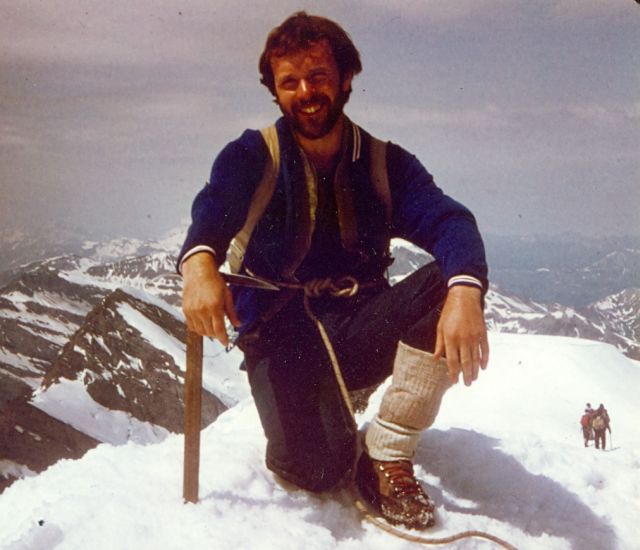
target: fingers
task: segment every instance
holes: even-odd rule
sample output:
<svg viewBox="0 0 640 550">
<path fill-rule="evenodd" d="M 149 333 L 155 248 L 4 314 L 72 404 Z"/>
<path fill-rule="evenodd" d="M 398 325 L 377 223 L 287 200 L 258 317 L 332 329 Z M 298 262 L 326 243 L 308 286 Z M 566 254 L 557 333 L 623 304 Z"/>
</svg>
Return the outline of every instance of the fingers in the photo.
<svg viewBox="0 0 640 550">
<path fill-rule="evenodd" d="M 226 328 L 224 320 L 224 314 L 219 314 L 215 315 L 211 318 L 211 322 L 213 331 L 212 337 L 219 340 L 223 346 L 227 347 L 229 344 L 229 339 Z"/>
<path fill-rule="evenodd" d="M 241 323 L 236 312 L 231 293 L 228 288 L 225 293 L 225 297 L 224 308 L 225 312 L 231 323 L 235 327 L 240 327 Z"/>
<path fill-rule="evenodd" d="M 436 342 L 434 352 L 434 358 L 437 362 L 442 358 L 446 358 L 446 361 L 448 376 L 452 384 L 456 384 L 458 381 L 460 369 L 457 363 L 457 355 L 447 353 L 446 349 L 445 338 L 440 324 L 437 329 Z"/>
<path fill-rule="evenodd" d="M 447 335 L 442 330 L 438 330 L 434 355 L 435 359 L 446 358 L 448 374 L 451 381 L 456 384 L 461 374 L 465 385 L 469 386 L 478 379 L 480 370 L 487 369 L 489 354 L 489 348 L 486 334 L 481 337 L 471 336 L 461 337 L 457 334 Z"/>
<path fill-rule="evenodd" d="M 461 366 L 460 359 L 458 353 L 456 349 L 452 349 L 451 351 L 447 351 L 446 354 L 447 368 L 450 380 L 455 385 L 458 381 L 461 370 Z"/>
<path fill-rule="evenodd" d="M 205 290 L 201 287 L 189 288 L 185 287 L 183 295 L 183 308 L 188 329 L 198 334 L 219 340 L 223 346 L 227 346 L 229 342 L 225 321 L 226 314 L 234 326 L 240 326 L 240 321 L 235 311 L 230 291 L 225 286 L 218 291 L 214 286 Z"/>
<path fill-rule="evenodd" d="M 481 354 L 480 365 L 483 371 L 487 368 L 489 360 L 489 348 L 488 339 L 485 331 L 485 333 L 480 340 L 480 346 Z"/>
<path fill-rule="evenodd" d="M 197 333 L 211 338 L 218 339 L 226 347 L 229 341 L 224 318 L 224 307 L 216 305 L 212 307 L 199 309 L 197 312 L 193 312 L 187 317 L 188 321 L 188 327 L 191 323 L 192 329 Z"/>
<path fill-rule="evenodd" d="M 230 321 L 237 327 L 241 324 L 235 311 L 231 294 L 224 280 L 220 274 L 214 256 L 208 253 L 197 253 L 187 259 L 182 268 L 184 281 L 183 292 L 183 308 L 188 328 L 198 334 L 219 340 L 223 345 L 227 346 L 229 342 L 225 322 L 225 315 L 229 316 Z"/>
</svg>

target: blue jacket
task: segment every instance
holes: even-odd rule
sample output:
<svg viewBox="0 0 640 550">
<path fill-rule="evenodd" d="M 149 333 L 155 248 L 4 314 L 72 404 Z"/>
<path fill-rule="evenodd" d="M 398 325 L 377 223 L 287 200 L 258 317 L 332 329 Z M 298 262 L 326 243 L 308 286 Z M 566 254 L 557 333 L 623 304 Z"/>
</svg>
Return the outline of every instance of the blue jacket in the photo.
<svg viewBox="0 0 640 550">
<path fill-rule="evenodd" d="M 326 215 L 316 219 L 313 205 L 319 196 L 311 197 L 304 174 L 302 153 L 286 121 L 282 117 L 276 124 L 280 146 L 280 167 L 273 196 L 253 233 L 245 254 L 245 264 L 253 273 L 271 280 L 297 280 L 352 275 L 361 280 L 375 279 L 383 275 L 389 263 L 389 240 L 394 237 L 406 239 L 432 254 L 440 266 L 446 281 L 463 274 L 478 279 L 486 292 L 488 283 L 484 247 L 473 215 L 463 206 L 443 193 L 417 158 L 395 144 L 387 143 L 386 159 L 391 199 L 391 217 L 385 215 L 386 205 L 370 181 L 370 135 L 349 121 L 346 125 L 342 155 L 332 189 L 319 195 L 324 205 L 317 213 Z M 262 177 L 269 154 L 261 132 L 247 129 L 240 138 L 228 144 L 220 153 L 214 162 L 209 183 L 197 194 L 192 207 L 192 222 L 178 259 L 179 263 L 195 249 L 211 251 L 222 265 L 231 240 L 244 224 L 253 194 Z M 234 294 L 237 312 L 245 325 L 264 310 L 275 293 L 235 287 Z"/>
</svg>

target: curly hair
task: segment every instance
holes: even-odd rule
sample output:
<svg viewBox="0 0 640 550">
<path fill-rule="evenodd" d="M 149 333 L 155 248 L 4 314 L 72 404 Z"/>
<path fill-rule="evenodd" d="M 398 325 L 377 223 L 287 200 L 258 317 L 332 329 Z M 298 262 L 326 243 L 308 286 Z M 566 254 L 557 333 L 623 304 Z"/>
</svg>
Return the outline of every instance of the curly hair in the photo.
<svg viewBox="0 0 640 550">
<path fill-rule="evenodd" d="M 269 35 L 259 61 L 259 69 L 261 76 L 260 82 L 266 86 L 275 97 L 276 95 L 274 77 L 270 59 L 309 48 L 314 43 L 326 39 L 329 43 L 342 80 L 348 74 L 354 75 L 359 73 L 362 69 L 359 53 L 348 34 L 336 23 L 324 17 L 310 15 L 302 10 L 292 15 L 279 26 L 273 29 Z"/>
</svg>

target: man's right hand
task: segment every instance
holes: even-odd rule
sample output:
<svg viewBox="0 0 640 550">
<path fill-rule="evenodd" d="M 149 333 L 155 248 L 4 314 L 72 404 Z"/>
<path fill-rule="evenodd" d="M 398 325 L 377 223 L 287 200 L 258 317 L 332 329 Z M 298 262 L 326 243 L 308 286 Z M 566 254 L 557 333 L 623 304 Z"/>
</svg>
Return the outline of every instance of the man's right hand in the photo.
<svg viewBox="0 0 640 550">
<path fill-rule="evenodd" d="M 225 314 L 236 328 L 241 324 L 236 314 L 231 293 L 219 271 L 213 255 L 206 252 L 200 252 L 190 257 L 182 264 L 182 271 L 184 283 L 183 290 L 183 303 L 182 308 L 185 315 L 188 329 L 201 335 L 218 339 L 225 346 L 229 345 L 229 340 L 225 325 Z"/>
</svg>

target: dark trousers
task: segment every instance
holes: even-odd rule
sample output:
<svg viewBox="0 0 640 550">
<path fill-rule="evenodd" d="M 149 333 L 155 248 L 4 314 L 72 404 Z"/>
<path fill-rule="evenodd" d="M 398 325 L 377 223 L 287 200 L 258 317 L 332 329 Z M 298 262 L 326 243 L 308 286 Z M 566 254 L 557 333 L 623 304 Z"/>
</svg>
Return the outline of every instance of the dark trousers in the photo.
<svg viewBox="0 0 640 550">
<path fill-rule="evenodd" d="M 592 428 L 589 426 L 583 426 L 582 428 L 585 448 L 587 445 L 588 447 L 588 441 L 593 438 Z"/>
<path fill-rule="evenodd" d="M 307 490 L 322 491 L 336 487 L 350 478 L 357 451 L 357 429 L 344 402 L 326 349 L 317 328 L 304 310 L 302 293 L 298 292 L 280 312 L 249 335 L 240 339 L 239 345 L 244 352 L 251 389 L 267 440 L 266 462 L 268 467 L 283 478 Z M 383 286 L 361 290 L 356 296 L 349 298 L 322 297 L 310 300 L 313 312 L 321 320 L 331 340 L 348 390 L 362 389 L 382 382 L 391 374 L 397 345 L 400 340 L 416 348 L 432 351 L 435 346 L 436 328 L 446 290 L 440 271 L 435 264 L 429 264 L 393 287 Z"/>
<path fill-rule="evenodd" d="M 601 448 L 605 451 L 606 443 L 606 427 L 605 429 L 599 430 L 595 430 L 595 445 L 597 449 Z"/>
</svg>

